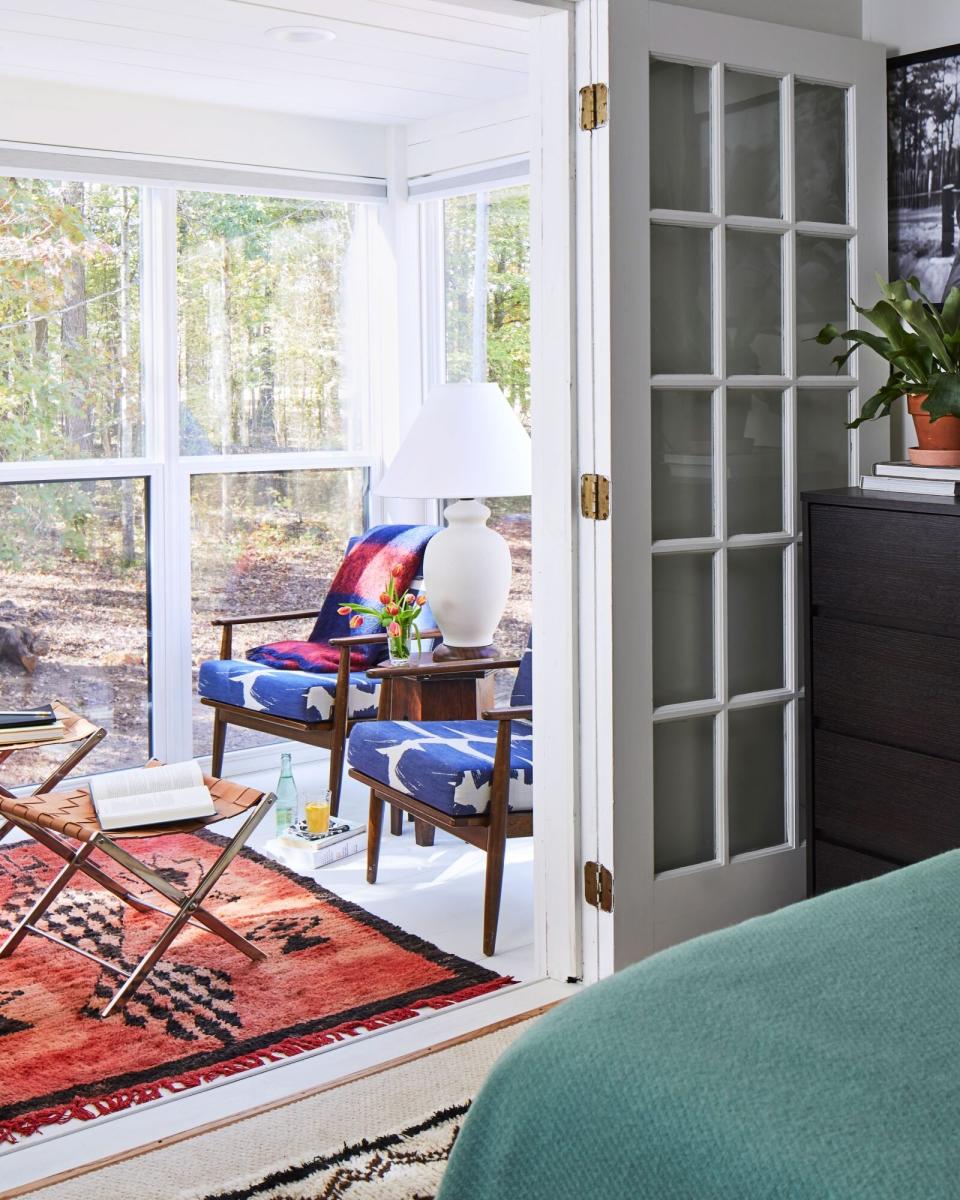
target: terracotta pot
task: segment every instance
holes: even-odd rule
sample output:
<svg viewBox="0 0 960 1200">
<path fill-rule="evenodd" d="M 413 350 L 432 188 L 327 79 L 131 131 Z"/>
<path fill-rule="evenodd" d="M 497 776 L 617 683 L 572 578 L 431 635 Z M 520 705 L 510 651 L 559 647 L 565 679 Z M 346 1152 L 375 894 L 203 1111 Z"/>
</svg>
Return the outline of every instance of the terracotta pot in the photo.
<svg viewBox="0 0 960 1200">
<path fill-rule="evenodd" d="M 909 452 L 910 461 L 916 465 L 951 467 L 960 467 L 960 417 L 952 416 L 941 417 L 933 423 L 922 406 L 927 394 L 912 394 L 907 397 L 909 412 L 913 419 L 919 443 L 919 447 L 910 447 Z"/>
</svg>

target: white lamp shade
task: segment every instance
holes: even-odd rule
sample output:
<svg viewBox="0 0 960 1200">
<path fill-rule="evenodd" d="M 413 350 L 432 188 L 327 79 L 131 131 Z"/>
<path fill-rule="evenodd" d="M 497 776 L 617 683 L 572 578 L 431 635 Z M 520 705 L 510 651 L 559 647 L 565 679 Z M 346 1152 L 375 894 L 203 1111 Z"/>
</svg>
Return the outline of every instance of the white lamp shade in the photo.
<svg viewBox="0 0 960 1200">
<path fill-rule="evenodd" d="M 531 439 L 496 383 L 452 383 L 434 387 L 375 491 L 379 495 L 398 498 L 464 498 L 529 495 L 532 489 Z"/>
</svg>

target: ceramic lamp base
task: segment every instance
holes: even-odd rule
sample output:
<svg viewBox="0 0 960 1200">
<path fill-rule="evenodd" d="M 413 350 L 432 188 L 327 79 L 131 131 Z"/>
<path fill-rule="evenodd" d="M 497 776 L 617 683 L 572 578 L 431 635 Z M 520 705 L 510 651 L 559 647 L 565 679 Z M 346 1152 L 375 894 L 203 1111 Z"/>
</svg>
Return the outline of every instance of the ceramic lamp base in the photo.
<svg viewBox="0 0 960 1200">
<path fill-rule="evenodd" d="M 509 548 L 501 535 L 487 526 L 490 510 L 478 500 L 459 500 L 446 508 L 447 527 L 431 539 L 424 554 L 423 571 L 424 585 L 436 623 L 443 636 L 443 645 L 434 652 L 435 659 L 494 657 L 493 640 L 508 599 L 512 569 Z"/>
</svg>

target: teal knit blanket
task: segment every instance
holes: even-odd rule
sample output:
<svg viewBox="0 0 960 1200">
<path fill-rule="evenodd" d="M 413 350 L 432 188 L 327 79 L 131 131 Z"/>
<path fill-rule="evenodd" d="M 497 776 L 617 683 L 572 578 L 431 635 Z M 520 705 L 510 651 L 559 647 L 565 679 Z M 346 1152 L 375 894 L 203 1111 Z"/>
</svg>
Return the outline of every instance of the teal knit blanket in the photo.
<svg viewBox="0 0 960 1200">
<path fill-rule="evenodd" d="M 667 950 L 602 982 L 544 1015 L 502 1058 L 480 1092 L 454 1149 L 438 1200 L 619 1200 L 930 1200 L 960 1196 L 960 850 Z"/>
</svg>

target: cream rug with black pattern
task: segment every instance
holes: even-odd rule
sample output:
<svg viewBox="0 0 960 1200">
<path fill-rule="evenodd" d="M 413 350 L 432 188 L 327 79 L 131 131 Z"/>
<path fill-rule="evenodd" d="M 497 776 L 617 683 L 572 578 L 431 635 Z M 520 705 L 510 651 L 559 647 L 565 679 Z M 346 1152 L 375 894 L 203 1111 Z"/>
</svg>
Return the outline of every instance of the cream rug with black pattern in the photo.
<svg viewBox="0 0 960 1200">
<path fill-rule="evenodd" d="M 102 1200 L 125 1197 L 146 1200 L 431 1200 L 436 1195 L 451 1148 L 472 1100 L 499 1055 L 530 1025 L 527 1019 L 486 1034 L 222 1127 L 31 1192 L 31 1200 Z"/>
</svg>

